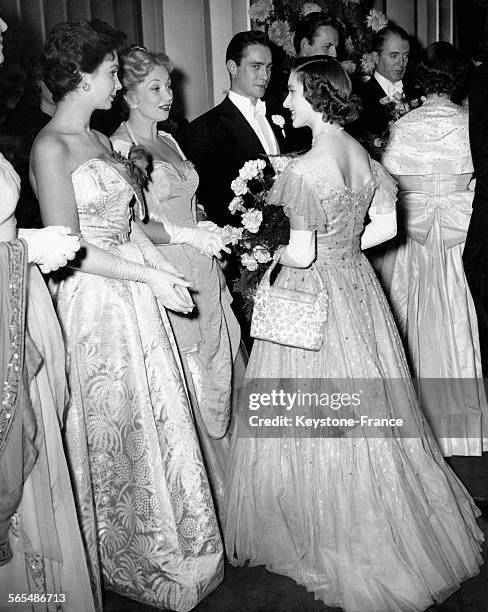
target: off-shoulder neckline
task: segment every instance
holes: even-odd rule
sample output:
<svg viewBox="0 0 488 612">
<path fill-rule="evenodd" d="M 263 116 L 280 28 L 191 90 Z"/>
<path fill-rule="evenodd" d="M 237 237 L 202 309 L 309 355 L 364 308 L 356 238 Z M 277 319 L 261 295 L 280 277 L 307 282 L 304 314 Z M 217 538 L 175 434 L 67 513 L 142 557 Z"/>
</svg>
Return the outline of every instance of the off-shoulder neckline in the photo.
<svg viewBox="0 0 488 612">
<path fill-rule="evenodd" d="M 371 177 L 367 180 L 365 184 L 359 188 L 354 189 L 344 184 L 341 184 L 326 172 L 316 166 L 312 166 L 312 168 L 316 169 L 321 175 L 325 176 L 330 183 L 336 188 L 341 191 L 346 191 L 354 195 L 360 194 L 368 188 L 374 182 L 375 178 L 373 168 L 373 160 L 370 160 Z M 304 160 L 298 159 L 288 167 L 289 171 L 293 171 L 299 162 Z M 295 172 L 295 174 L 299 175 L 302 173 Z"/>
</svg>

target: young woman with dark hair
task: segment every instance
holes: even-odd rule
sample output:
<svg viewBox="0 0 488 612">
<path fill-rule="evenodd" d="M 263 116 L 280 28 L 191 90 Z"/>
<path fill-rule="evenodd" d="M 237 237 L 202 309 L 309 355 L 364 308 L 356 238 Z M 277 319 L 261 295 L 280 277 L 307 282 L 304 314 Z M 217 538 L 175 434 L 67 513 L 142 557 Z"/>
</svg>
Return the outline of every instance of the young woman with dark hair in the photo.
<svg viewBox="0 0 488 612">
<path fill-rule="evenodd" d="M 140 188 L 141 175 L 126 159 L 112 154 L 108 139 L 88 127 L 94 109 L 109 109 L 119 88 L 117 48 L 124 36 L 106 24 L 81 22 L 58 24 L 47 39 L 45 50 L 45 79 L 57 103 L 55 115 L 35 140 L 31 157 L 32 181 L 38 194 L 43 222 L 68 224 L 81 238 L 82 254 L 53 284 L 58 314 L 66 343 L 71 396 L 65 418 L 66 444 L 94 592 L 100 603 L 102 579 L 105 587 L 146 604 L 176 610 L 190 610 L 222 580 L 222 545 L 179 357 L 165 308 L 187 313 L 194 307 L 185 282 L 145 235 L 142 221 L 144 210 Z"/>
<path fill-rule="evenodd" d="M 291 110 L 294 127 L 309 126 L 313 135 L 312 150 L 290 163 L 276 181 L 267 202 L 283 205 L 290 219 L 290 242 L 281 254 L 282 269 L 275 280 L 276 293 L 289 289 L 313 295 L 324 289 L 329 296 L 329 312 L 320 349 L 314 351 L 261 340 L 255 342 L 246 375 L 250 390 L 269 391 L 268 380 L 296 398 L 292 410 L 262 408 L 258 416 L 285 415 L 292 421 L 280 428 L 251 427 L 249 405 L 242 401 L 232 439 L 227 482 L 226 551 L 233 564 L 264 564 L 272 571 L 289 576 L 314 593 L 315 598 L 349 612 L 418 612 L 449 596 L 461 581 L 479 572 L 481 531 L 476 525 L 475 508 L 468 494 L 445 463 L 418 406 L 399 336 L 383 292 L 367 259 L 360 251 L 395 235 L 395 182 L 341 126 L 355 117 L 357 103 L 351 95 L 350 80 L 338 62 L 326 58 L 302 63 L 289 75 L 289 94 L 283 105 Z M 332 390 L 347 398 L 336 407 L 321 396 Z M 366 417 L 386 419 L 392 425 L 376 431 Z M 303 418 L 332 419 L 313 431 Z M 307 406 L 305 391 L 317 392 L 316 405 Z M 353 392 L 360 400 L 356 408 L 350 406 Z M 332 420 L 340 416 L 347 422 L 338 427 Z M 288 324 L 286 310 L 276 320 Z M 363 228 L 367 212 L 372 222 Z M 271 405 L 265 395 L 262 406 Z"/>
</svg>

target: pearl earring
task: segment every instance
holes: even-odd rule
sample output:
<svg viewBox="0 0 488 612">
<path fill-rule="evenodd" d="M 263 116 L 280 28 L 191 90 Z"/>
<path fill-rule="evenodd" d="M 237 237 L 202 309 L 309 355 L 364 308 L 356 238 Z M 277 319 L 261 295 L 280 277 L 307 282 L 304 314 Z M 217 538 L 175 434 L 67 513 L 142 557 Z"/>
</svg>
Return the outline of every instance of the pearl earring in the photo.
<svg viewBox="0 0 488 612">
<path fill-rule="evenodd" d="M 138 108 L 138 104 L 136 103 L 132 103 L 131 105 L 130 103 L 130 108 L 132 109 L 136 109 Z"/>
<path fill-rule="evenodd" d="M 91 84 L 85 81 L 84 83 L 83 81 L 82 89 L 85 91 L 90 91 L 91 89 Z"/>
</svg>

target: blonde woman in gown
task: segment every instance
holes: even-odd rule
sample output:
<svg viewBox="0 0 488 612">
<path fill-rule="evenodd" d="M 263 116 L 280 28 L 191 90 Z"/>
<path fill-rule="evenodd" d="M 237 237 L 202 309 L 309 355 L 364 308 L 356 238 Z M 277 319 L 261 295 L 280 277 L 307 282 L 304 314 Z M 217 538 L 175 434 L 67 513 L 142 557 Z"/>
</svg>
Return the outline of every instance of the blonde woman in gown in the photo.
<svg viewBox="0 0 488 612">
<path fill-rule="evenodd" d="M 112 155 L 108 140 L 89 129 L 90 116 L 96 108 L 109 108 L 120 85 L 117 77 L 118 65 L 117 48 L 123 34 L 100 21 L 58 24 L 49 35 L 45 49 L 45 79 L 57 104 L 56 114 L 35 140 L 31 157 L 32 174 L 44 221 L 68 219 L 81 238 L 83 256 L 53 284 L 58 314 L 66 343 L 71 396 L 66 415 L 66 444 L 97 607 L 101 609 L 101 585 L 122 595 L 161 609 L 190 610 L 222 580 L 222 544 L 178 355 L 164 306 L 188 313 L 192 307 L 185 282 L 164 259 L 132 218 L 131 206 L 139 190 L 135 169 L 123 158 Z M 90 65 L 85 50 L 90 51 Z"/>
<path fill-rule="evenodd" d="M 413 375 L 419 378 L 422 395 L 422 408 L 432 427 L 444 456 L 459 455 L 479 455 L 488 449 L 488 408 L 483 387 L 476 312 L 464 273 L 462 255 L 471 214 L 474 192 L 468 189 L 473 173 L 468 130 L 468 111 L 450 101 L 457 65 L 457 51 L 446 42 L 434 43 L 427 48 L 417 75 L 420 84 L 428 93 L 424 105 L 399 119 L 394 126 L 382 163 L 398 180 L 400 190 L 398 199 L 399 235 L 384 252 L 373 260 L 402 336 Z"/>
<path fill-rule="evenodd" d="M 274 283 L 280 287 L 316 293 L 319 285 L 315 272 L 308 267 L 313 262 L 330 299 L 329 314 L 322 347 L 316 352 L 256 340 L 245 376 L 254 387 L 267 377 L 298 388 L 308 379 L 315 379 L 320 392 L 322 378 L 343 384 L 343 389 L 376 389 L 376 396 L 363 395 L 359 415 L 402 418 L 409 429 L 406 435 L 398 429 L 380 434 L 359 426 L 342 437 L 324 437 L 285 428 L 275 437 L 238 428 L 248 417 L 248 408 L 243 402 L 232 439 L 227 482 L 226 553 L 233 564 L 264 564 L 269 570 L 293 578 L 327 605 L 340 607 L 347 612 L 419 612 L 449 596 L 463 580 L 478 573 L 481 562 L 480 544 L 484 536 L 475 521 L 476 509 L 464 488 L 445 463 L 417 404 L 400 339 L 385 298 L 369 263 L 360 250 L 391 236 L 391 208 L 396 193 L 392 180 L 338 124 L 355 116 L 350 80 L 338 62 L 332 59 L 310 60 L 303 58 L 291 74 L 285 106 L 291 109 L 294 127 L 310 126 L 314 137 L 311 151 L 290 163 L 276 181 L 267 202 L 284 206 L 291 223 L 290 243 L 281 256 L 283 267 Z M 363 233 L 366 212 L 373 221 Z"/>
<path fill-rule="evenodd" d="M 162 253 L 192 284 L 192 295 L 196 305 L 195 312 L 190 316 L 170 312 L 169 316 L 182 361 L 198 428 L 202 448 L 219 513 L 222 509 L 224 481 L 229 441 L 226 435 L 230 420 L 233 391 L 244 378 L 246 359 L 240 348 L 240 328 L 231 306 L 231 299 L 220 265 L 215 257 L 210 257 L 199 249 L 198 234 L 216 226 L 204 220 L 206 215 L 197 205 L 196 195 L 199 179 L 195 170 L 170 134 L 157 130 L 157 122 L 168 118 L 173 97 L 169 72 L 172 68 L 170 61 L 164 54 L 150 52 L 137 47 L 128 50 L 121 59 L 123 92 L 130 109 L 129 119 L 121 125 L 110 138 L 114 149 L 128 158 L 133 146 L 143 146 L 151 157 L 151 169 L 147 186 L 144 193 L 149 222 L 173 228 L 171 234 L 195 234 L 197 239 L 187 244 L 167 244 L 160 247 Z"/>
</svg>

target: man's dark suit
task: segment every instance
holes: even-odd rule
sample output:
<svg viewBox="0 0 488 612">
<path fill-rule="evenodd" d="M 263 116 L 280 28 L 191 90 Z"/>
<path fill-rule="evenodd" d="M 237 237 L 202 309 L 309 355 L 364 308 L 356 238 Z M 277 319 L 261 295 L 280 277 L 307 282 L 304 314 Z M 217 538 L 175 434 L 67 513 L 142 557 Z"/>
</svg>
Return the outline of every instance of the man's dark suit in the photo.
<svg viewBox="0 0 488 612">
<path fill-rule="evenodd" d="M 488 63 L 484 63 L 475 70 L 471 81 L 469 95 L 469 128 L 470 142 L 476 181 L 472 215 L 467 235 L 463 257 L 465 272 L 477 312 L 482 364 L 483 376 L 488 379 Z"/>
<path fill-rule="evenodd" d="M 189 125 L 182 143 L 182 147 L 187 157 L 194 163 L 200 179 L 199 188 L 197 194 L 210 220 L 220 225 L 230 224 L 235 225 L 239 220 L 228 211 L 228 206 L 234 196 L 229 184 L 238 176 L 240 169 L 246 161 L 265 157 L 266 153 L 258 137 L 246 119 L 227 96 L 220 104 L 196 119 Z M 268 121 L 273 130 L 281 151 L 285 150 L 283 136 L 279 127 L 273 124 L 268 112 Z"/>
<path fill-rule="evenodd" d="M 381 104 L 379 101 L 387 95 L 375 77 L 373 76 L 365 83 L 361 83 L 357 88 L 357 93 L 361 99 L 362 105 L 362 111 L 358 120 L 351 127 L 351 133 L 356 137 L 362 137 L 370 135 L 382 136 L 387 129 L 389 122 L 392 118 L 386 106 Z M 404 92 L 407 99 L 415 97 L 415 90 L 404 81 Z"/>
</svg>

